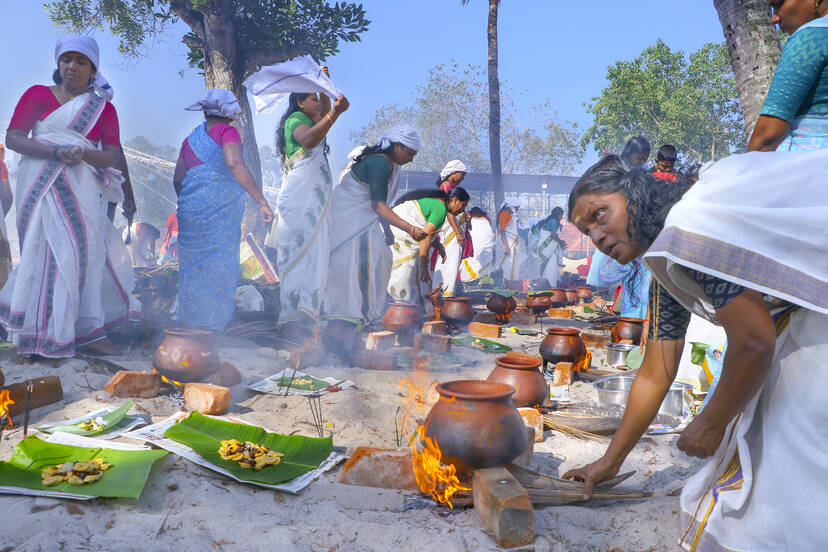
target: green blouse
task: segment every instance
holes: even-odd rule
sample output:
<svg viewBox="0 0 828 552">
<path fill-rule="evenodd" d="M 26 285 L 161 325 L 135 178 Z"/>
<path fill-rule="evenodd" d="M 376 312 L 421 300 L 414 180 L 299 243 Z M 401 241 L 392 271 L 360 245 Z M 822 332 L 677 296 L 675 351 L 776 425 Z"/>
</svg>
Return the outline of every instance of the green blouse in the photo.
<svg viewBox="0 0 828 552">
<path fill-rule="evenodd" d="M 447 212 L 445 202 L 436 198 L 422 198 L 416 200 L 422 213 L 428 222 L 432 223 L 437 229 L 441 228 L 446 218 Z"/>
<path fill-rule="evenodd" d="M 314 126 L 313 120 L 300 110 L 289 115 L 284 124 L 285 139 L 285 150 L 286 156 L 289 160 L 298 151 L 303 148 L 294 137 L 294 133 L 298 126 L 305 125 L 312 127 Z"/>
<path fill-rule="evenodd" d="M 357 163 L 351 167 L 351 171 L 358 180 L 369 185 L 369 194 L 371 202 L 387 202 L 389 180 L 392 172 L 391 164 L 387 158 L 381 154 L 369 154 L 364 157 Z"/>
</svg>

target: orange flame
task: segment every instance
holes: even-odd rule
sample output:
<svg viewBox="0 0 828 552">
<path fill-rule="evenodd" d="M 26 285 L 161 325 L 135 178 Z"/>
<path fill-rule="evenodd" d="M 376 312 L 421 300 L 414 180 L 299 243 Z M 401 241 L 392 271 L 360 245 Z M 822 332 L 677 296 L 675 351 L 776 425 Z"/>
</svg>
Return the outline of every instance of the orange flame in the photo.
<svg viewBox="0 0 828 552">
<path fill-rule="evenodd" d="M 165 376 L 162 374 L 160 374 L 161 378 L 162 381 L 166 383 L 170 384 L 177 388 L 179 388 L 183 390 L 184 386 L 184 384 L 175 380 L 170 379 Z"/>
<path fill-rule="evenodd" d="M 408 434 L 417 428 L 417 418 L 424 418 L 428 413 L 430 407 L 437 399 L 431 397 L 435 392 L 437 382 L 431 379 L 427 366 L 427 357 L 415 356 L 413 363 L 414 372 L 411 377 L 400 379 L 399 388 L 404 391 L 404 399 L 402 409 L 401 434 Z"/>
<path fill-rule="evenodd" d="M 10 412 L 8 408 L 16 402 L 11 399 L 10 393 L 8 389 L 4 389 L 0 391 L 0 423 L 2 423 L 3 416 L 6 416 L 7 421 L 6 423 L 6 427 L 9 428 L 13 427 L 12 424 Z"/>
<path fill-rule="evenodd" d="M 591 361 L 591 353 L 588 349 L 583 358 L 578 362 L 577 362 L 573 368 L 573 371 L 577 372 L 584 371 L 588 371 L 590 367 Z"/>
<path fill-rule="evenodd" d="M 446 504 L 453 509 L 451 498 L 459 491 L 471 491 L 471 488 L 463 485 L 457 476 L 457 471 L 455 466 L 451 464 L 445 464 L 441 462 L 442 454 L 436 440 L 425 436 L 424 427 L 419 425 L 414 436 L 418 436 L 424 450 L 420 451 L 415 438 L 412 443 L 413 461 L 413 468 L 416 480 L 421 492 L 430 496 L 440 503 Z"/>
</svg>

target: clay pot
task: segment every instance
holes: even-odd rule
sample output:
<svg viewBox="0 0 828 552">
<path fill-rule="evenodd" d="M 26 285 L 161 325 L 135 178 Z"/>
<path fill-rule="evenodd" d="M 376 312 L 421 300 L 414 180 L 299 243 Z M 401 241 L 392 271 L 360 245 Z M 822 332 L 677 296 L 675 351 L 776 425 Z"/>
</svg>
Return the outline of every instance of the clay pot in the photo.
<svg viewBox="0 0 828 552">
<path fill-rule="evenodd" d="M 389 303 L 389 305 L 383 317 L 382 322 L 383 327 L 387 330 L 399 333 L 411 333 L 422 324 L 422 317 L 419 310 L 416 305 L 408 303 L 396 302 Z"/>
<path fill-rule="evenodd" d="M 567 299 L 565 290 L 559 289 L 551 289 L 549 291 L 551 299 L 550 307 L 555 308 L 565 307 L 567 303 Z"/>
<path fill-rule="evenodd" d="M 493 293 L 489 298 L 486 305 L 488 310 L 497 314 L 504 314 L 515 309 L 517 305 L 517 303 L 514 297 L 508 297 Z"/>
<path fill-rule="evenodd" d="M 465 327 L 471 322 L 474 317 L 475 313 L 470 303 L 470 299 L 466 297 L 446 297 L 441 310 L 441 315 L 442 319 L 446 320 L 451 327 L 458 328 Z"/>
<path fill-rule="evenodd" d="M 576 305 L 580 303 L 580 299 L 575 289 L 570 289 L 565 291 L 566 298 L 568 305 Z"/>
<path fill-rule="evenodd" d="M 487 378 L 488 381 L 495 381 L 512 385 L 516 391 L 512 397 L 512 401 L 516 407 L 533 407 L 545 403 L 549 395 L 547 384 L 539 369 L 542 363 L 542 358 L 525 355 L 506 355 L 495 360 L 496 367 L 492 371 Z"/>
<path fill-rule="evenodd" d="M 469 475 L 474 469 L 502 466 L 512 461 L 524 451 L 529 444 L 523 420 L 510 399 L 516 390 L 510 385 L 496 381 L 458 380 L 440 384 L 435 388 L 441 397 L 431 410 L 425 422 L 424 435 L 435 440 L 442 453 L 441 462 L 455 465 L 462 472 Z"/>
<path fill-rule="evenodd" d="M 579 297 L 582 301 L 586 303 L 591 301 L 593 297 L 593 292 L 590 286 L 577 286 L 576 291 Z"/>
<path fill-rule="evenodd" d="M 620 342 L 622 340 L 631 340 L 633 344 L 640 345 L 640 342 L 643 331 L 644 319 L 620 317 L 612 331 L 612 341 L 616 343 Z"/>
<path fill-rule="evenodd" d="M 537 295 L 529 295 L 526 300 L 526 306 L 531 309 L 534 313 L 538 314 L 549 309 L 552 303 L 552 297 L 547 294 L 539 294 Z"/>
<path fill-rule="evenodd" d="M 153 366 L 157 371 L 169 378 L 181 382 L 194 382 L 202 380 L 217 370 L 220 365 L 220 360 L 212 345 L 212 332 L 202 329 L 164 329 L 165 338 L 154 353 Z"/>
<path fill-rule="evenodd" d="M 576 365 L 584 359 L 587 353 L 587 349 L 580 335 L 580 330 L 573 328 L 552 327 L 547 330 L 547 335 L 540 345 L 539 351 L 544 360 L 544 371 L 549 363 L 553 366 L 560 362 L 570 362 Z"/>
</svg>

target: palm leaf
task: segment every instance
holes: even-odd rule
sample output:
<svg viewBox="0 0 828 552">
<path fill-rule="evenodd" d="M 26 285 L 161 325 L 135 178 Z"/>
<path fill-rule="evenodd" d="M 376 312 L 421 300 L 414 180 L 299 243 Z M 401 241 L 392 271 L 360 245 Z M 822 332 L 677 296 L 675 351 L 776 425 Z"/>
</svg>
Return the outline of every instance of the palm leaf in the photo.
<svg viewBox="0 0 828 552">
<path fill-rule="evenodd" d="M 241 480 L 273 485 L 287 482 L 317 468 L 332 452 L 332 438 L 312 438 L 298 435 L 290 436 L 268 432 L 260 427 L 230 422 L 209 417 L 194 412 L 170 428 L 163 434 L 168 438 L 188 446 L 208 462 L 224 469 Z M 280 464 L 266 467 L 259 471 L 243 468 L 235 461 L 223 460 L 218 453 L 221 440 L 236 439 L 241 442 L 248 441 L 266 446 L 272 450 L 285 454 Z"/>
<path fill-rule="evenodd" d="M 29 436 L 15 447 L 11 459 L 7 462 L 0 462 L 0 486 L 19 487 L 36 490 L 55 491 L 88 496 L 105 497 L 138 498 L 145 484 L 152 466 L 156 461 L 168 454 L 166 450 L 150 450 L 134 451 L 80 447 L 43 441 L 35 436 Z M 41 472 L 44 468 L 72 461 L 87 461 L 95 458 L 101 458 L 112 465 L 99 480 L 88 485 L 76 486 L 65 483 L 49 487 L 42 486 Z"/>
</svg>

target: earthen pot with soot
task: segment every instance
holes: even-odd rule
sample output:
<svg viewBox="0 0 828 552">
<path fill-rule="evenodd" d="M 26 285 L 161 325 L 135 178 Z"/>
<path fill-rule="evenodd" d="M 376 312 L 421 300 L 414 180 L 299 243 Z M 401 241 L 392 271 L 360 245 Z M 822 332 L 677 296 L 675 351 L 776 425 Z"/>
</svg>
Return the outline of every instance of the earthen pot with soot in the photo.
<svg viewBox="0 0 828 552">
<path fill-rule="evenodd" d="M 567 303 L 567 299 L 565 290 L 559 289 L 552 289 L 548 291 L 551 299 L 550 307 L 555 308 L 565 307 Z"/>
<path fill-rule="evenodd" d="M 535 294 L 528 295 L 526 302 L 526 306 L 536 314 L 543 312 L 549 309 L 552 304 L 552 298 L 550 294 L 546 293 L 541 293 Z"/>
<path fill-rule="evenodd" d="M 616 343 L 626 340 L 631 340 L 633 344 L 640 345 L 641 338 L 643 331 L 644 320 L 637 318 L 622 317 L 618 319 L 612 331 L 612 341 Z"/>
<path fill-rule="evenodd" d="M 534 407 L 545 403 L 549 394 L 547 383 L 540 370 L 543 358 L 524 354 L 508 354 L 495 360 L 496 366 L 486 379 L 490 381 L 496 381 L 512 385 L 516 391 L 512 397 L 512 401 L 516 407 Z"/>
<path fill-rule="evenodd" d="M 568 290 L 565 290 L 565 294 L 568 305 L 575 305 L 579 304 L 580 300 L 576 290 L 572 289 Z"/>
<path fill-rule="evenodd" d="M 489 298 L 486 305 L 488 310 L 496 314 L 502 315 L 515 309 L 517 305 L 516 301 L 513 296 L 508 297 L 498 294 L 492 293 Z"/>
<path fill-rule="evenodd" d="M 593 297 L 593 292 L 590 286 L 577 286 L 576 289 L 577 294 L 582 301 L 586 303 L 591 301 Z"/>
<path fill-rule="evenodd" d="M 196 382 L 205 378 L 217 370 L 220 365 L 220 360 L 212 345 L 212 332 L 204 330 L 194 329 L 179 328 L 164 330 L 165 338 L 154 353 L 153 366 L 158 372 L 170 379 L 182 382 Z"/>
<path fill-rule="evenodd" d="M 515 388 L 502 382 L 473 380 L 457 380 L 439 384 L 436 389 L 441 397 L 431 410 L 424 424 L 424 436 L 434 439 L 442 454 L 441 462 L 455 465 L 462 473 L 469 474 L 476 469 L 503 466 L 518 457 L 529 445 L 528 437 L 523 420 L 512 401 Z"/>
<path fill-rule="evenodd" d="M 441 318 L 445 320 L 451 326 L 455 328 L 461 328 L 466 326 L 471 322 L 474 317 L 475 313 L 470 303 L 470 299 L 466 297 L 445 297 L 443 305 L 441 309 Z"/>
<path fill-rule="evenodd" d="M 586 347 L 580 335 L 580 330 L 573 328 L 554 327 L 547 330 L 547 335 L 540 345 L 539 350 L 540 354 L 544 360 L 544 371 L 550 363 L 553 367 L 560 362 L 571 362 L 575 366 L 585 358 L 587 353 Z"/>
<path fill-rule="evenodd" d="M 383 327 L 387 330 L 399 333 L 413 333 L 422 323 L 422 316 L 417 306 L 409 303 L 393 302 L 389 305 L 383 317 L 382 322 Z"/>
</svg>

